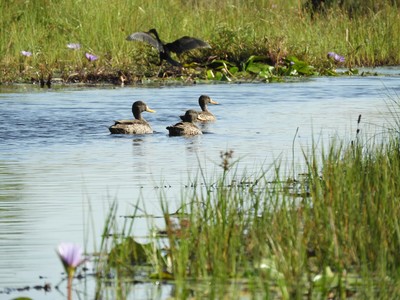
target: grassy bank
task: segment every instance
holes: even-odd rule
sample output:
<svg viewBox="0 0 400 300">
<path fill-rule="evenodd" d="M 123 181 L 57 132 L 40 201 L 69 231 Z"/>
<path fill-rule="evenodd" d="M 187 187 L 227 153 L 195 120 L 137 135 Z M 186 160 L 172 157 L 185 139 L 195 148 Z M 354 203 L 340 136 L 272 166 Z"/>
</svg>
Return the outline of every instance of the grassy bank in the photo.
<svg viewBox="0 0 400 300">
<path fill-rule="evenodd" d="M 41 0 L 36 1 L 4 1 L 0 3 L 2 13 L 0 43 L 0 82 L 28 81 L 48 78 L 61 80 L 65 82 L 108 80 L 117 82 L 123 78 L 130 82 L 146 77 L 151 77 L 158 74 L 158 55 L 155 50 L 139 42 L 129 42 L 125 40 L 126 36 L 135 31 L 145 31 L 156 27 L 164 41 L 172 41 L 184 35 L 194 36 L 208 41 L 213 48 L 194 51 L 182 58 L 186 62 L 196 62 L 203 67 L 185 70 L 182 75 L 194 74 L 193 77 L 207 78 L 206 70 L 214 68 L 209 63 L 214 59 L 227 61 L 241 69 L 251 55 L 263 56 L 265 63 L 276 66 L 282 63 L 282 58 L 292 55 L 319 69 L 326 68 L 326 52 L 333 51 L 346 57 L 345 66 L 400 65 L 400 32 L 399 11 L 394 2 L 392 6 L 383 1 L 379 1 L 374 10 L 368 8 L 359 13 L 350 15 L 348 7 L 326 6 L 326 10 L 313 12 L 304 8 L 304 1 L 270 1 L 266 0 L 246 1 L 161 1 L 157 0 L 143 1 L 116 0 L 111 2 L 85 1 L 67 1 Z M 83 48 L 75 50 L 66 48 L 67 43 L 79 43 Z M 97 61 L 87 61 L 85 52 L 99 56 Z M 33 55 L 28 57 L 22 55 L 20 51 L 29 51 Z"/>
<path fill-rule="evenodd" d="M 306 169 L 291 171 L 289 175 L 282 175 L 281 165 L 272 166 L 276 174 L 273 178 L 267 177 L 262 169 L 258 175 L 250 176 L 236 173 L 234 152 L 221 153 L 221 172 L 214 178 L 200 178 L 191 184 L 202 188 L 188 190 L 183 194 L 181 207 L 177 212 L 168 210 L 168 200 L 160 196 L 160 203 L 164 213 L 165 229 L 151 228 L 153 238 L 149 244 L 143 245 L 135 242 L 134 229 L 135 219 L 141 212 L 135 211 L 132 218 L 121 229 L 116 225 L 117 218 L 111 214 L 105 229 L 103 251 L 109 253 L 99 268 L 102 274 L 114 274 L 113 279 L 107 283 L 99 279 L 99 294 L 107 294 L 104 284 L 111 284 L 123 300 L 137 284 L 158 281 L 174 285 L 174 298 L 179 299 L 196 298 L 207 299 L 254 299 L 395 299 L 400 297 L 400 255 L 400 197 L 400 151 L 398 122 L 394 121 L 392 133 L 382 143 L 374 140 L 364 141 L 359 135 L 349 144 L 339 141 L 333 142 L 325 147 L 315 145 L 304 156 Z M 121 233 L 110 238 L 109 233 Z"/>
</svg>

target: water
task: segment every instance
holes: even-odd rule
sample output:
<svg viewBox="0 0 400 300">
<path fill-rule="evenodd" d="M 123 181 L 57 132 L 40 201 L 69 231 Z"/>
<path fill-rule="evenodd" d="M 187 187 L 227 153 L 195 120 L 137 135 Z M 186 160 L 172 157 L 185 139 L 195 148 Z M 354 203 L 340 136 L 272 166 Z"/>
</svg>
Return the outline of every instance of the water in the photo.
<svg viewBox="0 0 400 300">
<path fill-rule="evenodd" d="M 387 112 L 388 94 L 400 94 L 399 73 L 391 70 L 387 76 L 371 77 L 319 78 L 289 83 L 265 84 L 220 84 L 150 88 L 146 87 L 68 88 L 46 90 L 33 87 L 0 87 L 0 299 L 27 295 L 38 298 L 64 299 L 60 292 L 54 291 L 49 294 L 39 291 L 5 293 L 7 288 L 18 288 L 49 283 L 54 287 L 62 278 L 62 266 L 55 252 L 56 245 L 63 241 L 86 245 L 89 253 L 98 249 L 105 218 L 112 202 L 117 201 L 120 215 L 131 214 L 133 205 L 140 199 L 140 206 L 150 213 L 160 214 L 159 194 L 165 195 L 172 210 L 178 208 L 181 192 L 198 173 L 200 166 L 210 178 L 220 171 L 220 151 L 233 150 L 235 159 L 240 159 L 239 169 L 251 174 L 267 168 L 279 157 L 291 167 L 293 140 L 298 129 L 294 145 L 296 165 L 301 169 L 301 150 L 311 145 L 313 136 L 320 145 L 338 137 L 350 142 L 355 137 L 358 115 L 362 115 L 361 134 L 372 136 L 382 130 L 381 126 L 390 126 L 390 117 Z M 177 122 L 186 109 L 197 108 L 197 98 L 205 93 L 221 104 L 209 108 L 218 118 L 217 122 L 204 127 L 205 135 L 189 138 L 168 136 L 165 127 Z M 107 128 L 113 120 L 131 118 L 131 103 L 139 99 L 144 100 L 156 113 L 143 113 L 157 133 L 143 136 L 110 135 Z M 137 235 L 145 235 L 149 226 L 143 219 L 136 224 Z M 163 227 L 156 219 L 156 225 Z"/>
</svg>

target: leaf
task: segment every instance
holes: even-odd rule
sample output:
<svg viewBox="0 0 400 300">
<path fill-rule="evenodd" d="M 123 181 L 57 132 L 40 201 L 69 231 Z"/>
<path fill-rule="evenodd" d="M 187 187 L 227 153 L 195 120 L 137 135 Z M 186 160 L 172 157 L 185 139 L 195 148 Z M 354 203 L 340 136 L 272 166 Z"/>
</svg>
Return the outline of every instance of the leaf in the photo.
<svg viewBox="0 0 400 300">
<path fill-rule="evenodd" d="M 143 264 L 148 263 L 150 259 L 149 254 L 153 252 L 151 244 L 141 244 L 136 242 L 132 237 L 127 237 L 122 243 L 118 244 L 113 248 L 111 250 L 109 254 L 108 261 L 111 266 L 124 265 L 139 265 Z"/>
<path fill-rule="evenodd" d="M 215 69 L 226 68 L 227 66 L 231 67 L 235 67 L 235 64 L 232 63 L 228 61 L 224 60 L 213 60 L 210 64 L 206 65 L 210 68 Z"/>
<path fill-rule="evenodd" d="M 175 279 L 173 275 L 174 274 L 172 274 L 168 272 L 160 272 L 156 273 L 153 273 L 149 275 L 150 280 L 151 279 L 164 280 L 173 280 Z"/>
<path fill-rule="evenodd" d="M 215 79 L 215 75 L 213 71 L 214 70 L 210 70 L 210 69 L 206 71 L 207 77 L 207 79 L 211 80 Z"/>
<path fill-rule="evenodd" d="M 233 75 L 237 73 L 239 70 L 239 68 L 235 66 L 236 67 L 233 67 L 229 68 L 229 72 Z"/>
<path fill-rule="evenodd" d="M 288 57 L 284 59 L 288 67 L 287 71 L 285 75 L 289 75 L 293 76 L 298 75 L 306 75 L 310 76 L 315 74 L 315 68 L 307 63 L 298 59 L 297 57 L 293 56 L 288 56 Z"/>
</svg>

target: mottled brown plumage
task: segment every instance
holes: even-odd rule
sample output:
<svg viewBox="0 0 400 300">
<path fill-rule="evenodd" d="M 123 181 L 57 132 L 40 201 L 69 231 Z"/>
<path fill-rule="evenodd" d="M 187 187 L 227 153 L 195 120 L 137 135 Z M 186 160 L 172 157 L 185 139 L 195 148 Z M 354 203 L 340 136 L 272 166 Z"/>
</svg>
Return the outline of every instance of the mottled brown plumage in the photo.
<svg viewBox="0 0 400 300">
<path fill-rule="evenodd" d="M 169 132 L 170 137 L 171 136 L 188 136 L 201 135 L 202 131 L 193 123 L 198 120 L 198 114 L 199 113 L 194 110 L 187 110 L 184 116 L 181 116 L 182 122 L 180 122 L 172 126 L 165 127 Z"/>
<path fill-rule="evenodd" d="M 202 111 L 200 113 L 199 111 L 198 119 L 199 121 L 204 122 L 211 122 L 216 121 L 216 117 L 208 110 L 208 104 L 220 104 L 209 97 L 210 96 L 205 95 L 201 95 L 199 98 L 199 107 L 200 105 Z"/>
<path fill-rule="evenodd" d="M 112 134 L 146 134 L 153 133 L 152 129 L 148 122 L 140 115 L 143 111 L 154 113 L 155 111 L 149 108 L 144 102 L 140 101 L 135 101 L 132 106 L 132 112 L 135 119 L 131 120 L 117 120 L 114 125 L 110 126 L 109 129 Z"/>
</svg>

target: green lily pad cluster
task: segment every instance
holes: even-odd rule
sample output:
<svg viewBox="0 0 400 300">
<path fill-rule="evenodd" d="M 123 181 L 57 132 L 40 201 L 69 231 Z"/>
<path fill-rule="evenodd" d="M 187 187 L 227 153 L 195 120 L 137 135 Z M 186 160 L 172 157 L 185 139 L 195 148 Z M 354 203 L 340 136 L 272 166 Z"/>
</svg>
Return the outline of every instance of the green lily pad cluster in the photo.
<svg viewBox="0 0 400 300">
<path fill-rule="evenodd" d="M 338 75 L 335 64 L 330 63 L 320 70 L 318 70 L 313 66 L 295 56 L 289 56 L 281 60 L 279 64 L 275 66 L 269 64 L 270 59 L 266 56 L 252 55 L 246 61 L 241 63 L 238 65 L 232 62 L 226 60 L 216 59 L 206 66 L 206 78 L 209 80 L 228 82 L 240 79 L 248 79 L 259 80 L 269 82 L 278 82 L 289 76 L 298 77 L 323 75 L 328 76 L 334 76 Z"/>
</svg>

